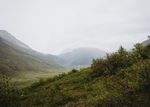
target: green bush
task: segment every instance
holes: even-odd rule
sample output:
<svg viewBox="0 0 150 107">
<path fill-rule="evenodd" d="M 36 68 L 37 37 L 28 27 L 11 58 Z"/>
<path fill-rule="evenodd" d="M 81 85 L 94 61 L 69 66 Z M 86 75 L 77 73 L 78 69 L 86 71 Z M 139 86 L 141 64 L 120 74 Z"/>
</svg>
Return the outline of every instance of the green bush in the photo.
<svg viewBox="0 0 150 107">
<path fill-rule="evenodd" d="M 0 75 L 0 107 L 19 107 L 19 105 L 21 94 L 19 90 L 15 88 L 15 86 L 11 83 L 9 78 L 3 75 Z"/>
<path fill-rule="evenodd" d="M 117 71 L 123 68 L 127 67 L 133 63 L 130 61 L 129 54 L 123 47 L 119 47 L 121 48 L 118 51 L 118 52 L 111 54 L 107 54 L 106 58 L 104 59 L 105 58 L 101 59 L 97 59 L 93 60 L 93 62 L 91 66 L 91 69 L 93 70 L 93 74 L 92 72 L 91 76 L 96 77 L 106 75 L 112 75 L 116 74 Z"/>
</svg>

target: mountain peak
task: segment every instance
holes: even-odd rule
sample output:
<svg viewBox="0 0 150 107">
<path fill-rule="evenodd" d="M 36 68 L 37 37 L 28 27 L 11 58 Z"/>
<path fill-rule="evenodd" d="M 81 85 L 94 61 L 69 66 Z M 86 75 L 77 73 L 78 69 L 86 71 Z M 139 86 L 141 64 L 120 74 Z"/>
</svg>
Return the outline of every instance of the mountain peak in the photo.
<svg viewBox="0 0 150 107">
<path fill-rule="evenodd" d="M 8 31 L 4 30 L 1 29 L 0 32 L 3 32 L 8 33 Z"/>
<path fill-rule="evenodd" d="M 68 53 L 74 52 L 79 51 L 77 52 L 82 51 L 80 52 L 85 51 L 90 51 L 88 50 L 93 51 L 100 51 L 104 52 L 104 51 L 97 48 L 85 47 L 78 47 L 80 48 L 68 49 L 64 50 L 60 55 L 62 55 Z"/>
<path fill-rule="evenodd" d="M 141 43 L 145 46 L 149 45 L 150 43 L 150 39 L 144 41 Z"/>
<path fill-rule="evenodd" d="M 83 67 L 81 66 L 86 66 L 90 65 L 93 59 L 102 57 L 106 55 L 106 52 L 98 49 L 96 48 L 86 48 L 80 47 L 82 48 L 77 48 L 72 50 L 72 51 L 65 53 L 61 54 L 60 57 L 61 58 L 67 62 L 67 65 L 72 66 L 79 66 Z"/>
<path fill-rule="evenodd" d="M 10 34 L 8 31 L 4 30 L 0 30 L 0 38 L 2 39 L 2 43 L 3 42 L 10 46 L 19 47 L 26 49 L 30 49 L 30 47 L 20 41 Z"/>
<path fill-rule="evenodd" d="M 16 38 L 12 36 L 8 31 L 4 30 L 0 30 L 0 37 L 3 39 Z"/>
</svg>

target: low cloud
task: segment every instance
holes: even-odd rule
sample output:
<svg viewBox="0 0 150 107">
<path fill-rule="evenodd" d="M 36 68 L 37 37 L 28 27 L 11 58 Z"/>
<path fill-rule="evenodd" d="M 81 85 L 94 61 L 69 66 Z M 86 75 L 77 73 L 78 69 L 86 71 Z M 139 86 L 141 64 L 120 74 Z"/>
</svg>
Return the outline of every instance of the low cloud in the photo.
<svg viewBox="0 0 150 107">
<path fill-rule="evenodd" d="M 107 51 L 114 51 L 121 45 L 125 46 L 128 49 L 132 47 L 134 43 L 144 41 L 149 33 L 150 35 L 150 20 L 149 22 L 150 16 L 150 5 L 149 7 L 150 1 L 148 0 L 20 0 L 0 0 L 0 29 L 4 29 L 7 30 L 19 39 L 27 44 L 31 47 L 41 52 L 47 53 L 58 54 L 62 51 L 68 48 L 87 47 L 95 47 Z"/>
</svg>

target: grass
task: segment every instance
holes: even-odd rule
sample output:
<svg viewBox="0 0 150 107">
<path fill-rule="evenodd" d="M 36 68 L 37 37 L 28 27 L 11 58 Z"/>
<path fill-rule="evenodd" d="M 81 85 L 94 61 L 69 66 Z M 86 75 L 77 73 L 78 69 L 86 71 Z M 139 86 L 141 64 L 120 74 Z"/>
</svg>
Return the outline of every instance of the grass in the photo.
<svg viewBox="0 0 150 107">
<path fill-rule="evenodd" d="M 49 70 L 51 71 L 36 71 L 38 72 L 32 71 L 29 72 L 25 71 L 21 72 L 16 74 L 11 77 L 12 82 L 15 83 L 16 86 L 19 87 L 24 87 L 29 86 L 34 83 L 39 81 L 40 80 L 46 80 L 47 78 L 51 78 L 58 75 L 63 73 L 66 72 L 67 72 L 67 70 L 65 71 L 57 71 L 59 70 L 56 71 L 52 70 L 54 71 Z"/>
</svg>

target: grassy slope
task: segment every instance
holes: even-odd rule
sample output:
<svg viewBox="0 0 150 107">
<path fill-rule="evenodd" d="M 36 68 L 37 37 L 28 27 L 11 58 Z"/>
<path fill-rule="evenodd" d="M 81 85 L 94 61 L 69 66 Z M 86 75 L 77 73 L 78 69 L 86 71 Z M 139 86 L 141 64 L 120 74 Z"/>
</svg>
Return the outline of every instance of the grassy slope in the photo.
<svg viewBox="0 0 150 107">
<path fill-rule="evenodd" d="M 30 54 L 28 54 L 24 52 L 18 50 L 12 47 L 11 47 L 4 43 L 0 41 L 0 74 L 10 75 L 13 81 L 16 85 L 17 86 L 22 87 L 27 86 L 35 82 L 36 82 L 42 78 L 45 78 L 52 77 L 59 74 L 63 72 L 64 69 L 64 71 L 66 70 L 58 65 L 54 64 L 50 64 L 44 60 Z"/>
<path fill-rule="evenodd" d="M 59 69 L 59 66 L 55 65 L 51 65 L 45 61 L 40 59 L 40 58 L 37 57 L 15 49 L 1 42 L 0 43 L 0 72 L 3 73 L 8 74 L 6 73 L 13 74 L 16 72 L 21 71 L 34 71 L 38 72 L 36 71 L 54 70 Z"/>
<path fill-rule="evenodd" d="M 122 107 L 123 105 L 129 107 L 133 106 L 134 107 L 148 107 L 148 106 L 144 106 L 144 104 L 149 105 L 149 100 L 148 95 L 149 97 L 149 91 L 147 92 L 141 92 L 135 88 L 132 92 L 126 93 L 122 86 L 121 87 L 118 83 L 111 82 L 117 78 L 118 78 L 118 81 L 122 81 L 122 79 L 119 79 L 117 76 L 106 77 L 102 77 L 91 79 L 88 78 L 88 76 L 92 71 L 89 69 L 85 69 L 78 72 L 69 74 L 53 80 L 48 80 L 45 82 L 41 82 L 43 81 L 34 84 L 26 91 L 25 96 L 22 103 L 24 105 L 28 103 L 29 107 L 57 107 L 65 107 L 63 106 L 70 107 L 79 107 L 77 106 L 86 107 L 102 107 L 100 106 L 109 107 Z M 131 84 L 133 83 L 132 81 Z"/>
<path fill-rule="evenodd" d="M 73 73 L 66 75 L 58 77 L 58 79 L 56 76 L 55 78 L 51 80 L 52 79 L 45 81 L 47 82 L 42 82 L 41 84 L 37 83 L 33 84 L 31 88 L 29 88 L 30 92 L 29 92 L 30 94 L 29 95 L 28 93 L 23 102 L 25 105 L 27 101 L 30 107 L 31 106 L 39 106 L 39 107 L 43 105 L 44 104 L 46 106 L 55 106 L 57 105 L 51 103 L 53 102 L 57 103 L 56 102 L 60 103 L 61 102 L 66 103 L 66 102 L 62 100 L 70 101 L 68 99 L 74 100 L 78 100 L 79 96 L 81 98 L 88 94 L 87 93 L 85 90 L 86 85 L 89 85 L 85 82 L 86 80 L 86 78 L 90 71 L 91 70 L 84 70 L 81 72 Z M 57 96 L 54 98 L 50 96 L 52 96 Z M 63 105 L 62 103 L 59 105 Z M 38 98 L 39 96 L 40 98 L 40 99 Z M 54 79 L 56 78 L 56 80 Z M 43 90 L 44 88 L 44 92 Z M 34 98 L 34 102 L 33 100 Z M 46 98 L 48 99 L 45 99 Z"/>
<path fill-rule="evenodd" d="M 47 72 L 43 71 L 39 71 L 37 72 L 33 71 L 27 72 L 27 71 L 15 74 L 16 75 L 11 76 L 11 80 L 15 85 L 17 87 L 22 87 L 20 88 L 30 86 L 32 84 L 39 81 L 40 80 L 46 80 L 48 78 L 53 77 L 62 73 L 64 71 L 60 71 L 58 70 L 56 71 L 45 71 Z"/>
<path fill-rule="evenodd" d="M 119 60 L 117 64 L 124 62 L 122 61 L 127 61 L 126 63 L 123 63 L 125 67 L 126 68 L 123 67 L 118 69 L 117 73 L 113 74 L 105 75 L 106 74 L 100 75 L 98 74 L 97 76 L 91 77 L 93 70 L 90 68 L 83 69 L 79 71 L 70 72 L 69 74 L 63 74 L 52 79 L 49 79 L 45 81 L 42 81 L 35 83 L 30 87 L 26 88 L 23 95 L 21 103 L 24 107 L 27 103 L 29 107 L 84 107 L 149 107 L 150 103 L 150 93 L 149 95 L 150 89 L 149 85 L 150 81 L 150 59 L 149 54 L 150 50 L 150 46 L 144 51 L 144 54 L 138 51 L 133 55 L 137 56 L 137 58 L 131 57 L 133 61 L 133 62 L 130 60 L 132 64 L 126 65 L 129 62 L 126 59 L 126 58 Z M 118 61 L 118 58 L 120 58 L 120 54 L 117 53 L 111 56 L 111 58 L 106 61 L 112 61 L 112 64 L 116 64 L 115 61 Z M 113 69 L 117 70 L 116 67 Z M 128 55 L 126 56 L 130 59 Z M 140 59 L 139 55 L 141 55 Z M 102 67 L 106 67 L 108 66 L 104 66 Z M 95 71 L 98 72 L 100 71 Z M 117 71 L 112 71 L 115 72 Z"/>
</svg>

